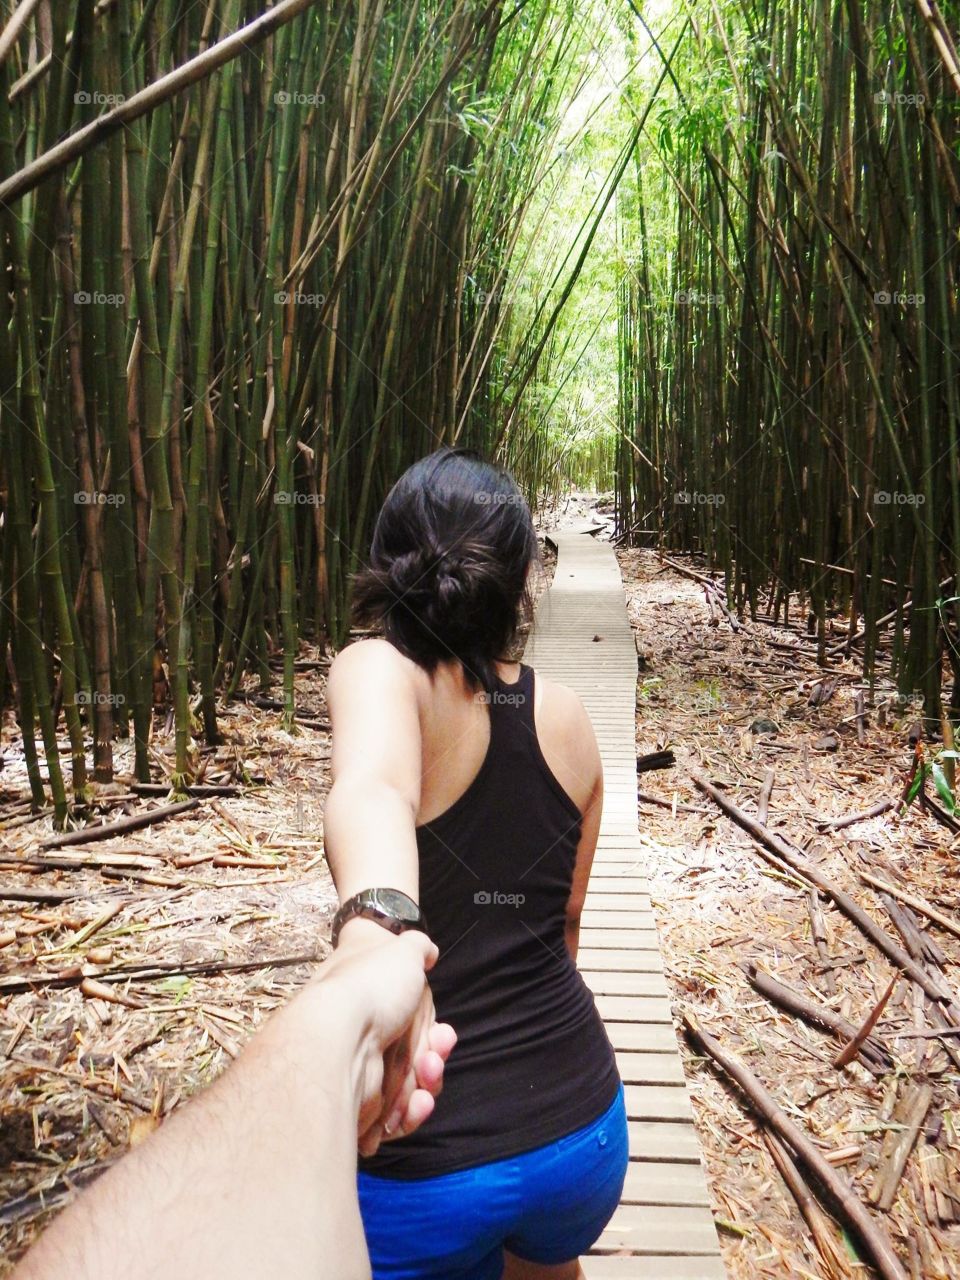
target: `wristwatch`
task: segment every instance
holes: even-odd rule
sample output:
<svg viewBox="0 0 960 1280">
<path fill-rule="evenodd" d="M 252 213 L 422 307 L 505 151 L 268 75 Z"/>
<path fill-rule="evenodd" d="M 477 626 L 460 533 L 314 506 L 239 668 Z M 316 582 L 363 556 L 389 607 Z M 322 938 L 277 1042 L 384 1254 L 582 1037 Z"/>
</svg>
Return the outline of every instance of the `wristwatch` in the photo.
<svg viewBox="0 0 960 1280">
<path fill-rule="evenodd" d="M 417 903 L 405 893 L 391 888 L 372 888 L 360 892 L 341 905 L 334 918 L 332 932 L 332 947 L 336 947 L 342 926 L 349 920 L 358 916 L 374 921 L 394 934 L 398 934 L 411 929 L 427 932 L 425 917 Z"/>
</svg>

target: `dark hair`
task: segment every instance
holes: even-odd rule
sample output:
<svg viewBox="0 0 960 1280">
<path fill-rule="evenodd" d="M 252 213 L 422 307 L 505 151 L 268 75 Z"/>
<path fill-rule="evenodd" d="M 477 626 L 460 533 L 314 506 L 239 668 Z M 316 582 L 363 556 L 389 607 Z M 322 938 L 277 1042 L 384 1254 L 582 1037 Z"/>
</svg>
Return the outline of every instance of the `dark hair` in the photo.
<svg viewBox="0 0 960 1280">
<path fill-rule="evenodd" d="M 508 471 L 487 462 L 472 449 L 445 447 L 411 465 L 390 489 L 375 525 L 368 568 L 354 575 L 354 616 L 358 622 L 381 625 L 388 641 L 430 673 L 442 660 L 459 659 L 470 688 L 494 689 L 494 661 L 505 657 L 532 605 L 526 585 L 530 563 L 539 561 L 539 549 L 529 509 Z"/>
</svg>

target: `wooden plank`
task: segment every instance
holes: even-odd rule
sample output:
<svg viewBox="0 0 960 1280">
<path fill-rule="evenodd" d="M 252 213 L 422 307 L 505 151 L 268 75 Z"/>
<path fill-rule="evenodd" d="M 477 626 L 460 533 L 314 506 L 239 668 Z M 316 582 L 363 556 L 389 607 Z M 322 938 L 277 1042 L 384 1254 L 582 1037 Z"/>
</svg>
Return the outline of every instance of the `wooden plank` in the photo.
<svg viewBox="0 0 960 1280">
<path fill-rule="evenodd" d="M 628 1117 L 641 1121 L 648 1120 L 655 1121 L 666 1120 L 693 1123 L 693 1114 L 687 1091 L 683 1084 L 625 1084 L 625 1098 Z"/>
<path fill-rule="evenodd" d="M 652 1254 L 701 1255 L 718 1255 L 719 1245 L 716 1230 L 711 1216 L 700 1207 L 688 1206 L 653 1206 L 621 1204 L 595 1246 L 595 1251 L 629 1249 L 642 1257 Z"/>
<path fill-rule="evenodd" d="M 642 1053 L 650 1053 L 671 1052 L 681 1062 L 677 1049 L 677 1041 L 672 1022 L 667 1025 L 656 1022 L 619 1022 L 610 1020 L 605 1023 L 607 1034 L 615 1050 Z"/>
<path fill-rule="evenodd" d="M 656 921 L 652 912 L 632 911 L 625 910 L 619 911 L 585 909 L 581 919 L 581 928 L 642 929 L 655 929 Z"/>
<path fill-rule="evenodd" d="M 622 995 L 640 998 L 655 996 L 665 996 L 669 993 L 663 971 L 652 973 L 624 972 L 613 972 L 602 970 L 580 970 L 584 980 L 596 996 L 611 996 Z"/>
<path fill-rule="evenodd" d="M 692 1124 L 674 1121 L 655 1121 L 629 1120 L 628 1125 L 630 1158 L 656 1163 L 686 1163 L 700 1167 L 700 1147 L 695 1128 Z"/>
<path fill-rule="evenodd" d="M 632 897 L 641 896 L 649 898 L 649 883 L 646 877 L 640 874 L 624 872 L 620 874 L 610 871 L 605 865 L 601 874 L 592 874 L 589 881 L 589 892 L 610 893 L 616 893 Z M 628 862 L 626 866 L 632 865 Z"/>
<path fill-rule="evenodd" d="M 674 1046 L 667 1051 L 654 1052 L 619 1051 L 615 1054 L 621 1078 L 625 1084 L 648 1085 L 658 1084 L 675 1086 L 685 1084 L 685 1075 L 682 1062 Z"/>
<path fill-rule="evenodd" d="M 642 997 L 618 995 L 595 995 L 595 1003 L 603 1019 L 622 1022 L 647 1023 L 673 1023 L 670 1000 L 658 997 Z"/>
<path fill-rule="evenodd" d="M 630 895 L 618 892 L 606 892 L 594 891 L 593 887 L 589 884 L 583 910 L 598 911 L 610 910 L 621 911 L 625 909 L 645 911 L 651 911 L 651 901 L 648 893 Z M 630 901 L 624 901 L 629 897 Z"/>
<path fill-rule="evenodd" d="M 580 928 L 580 950 L 600 949 L 659 950 L 658 932 L 654 929 L 622 929 L 598 927 Z"/>
<path fill-rule="evenodd" d="M 633 1159 L 629 1163 L 621 1203 L 655 1205 L 680 1205 L 709 1207 L 710 1199 L 702 1169 L 699 1165 L 689 1164 L 653 1163 Z"/>
<path fill-rule="evenodd" d="M 646 949 L 585 948 L 581 947 L 578 953 L 578 966 L 581 970 L 598 971 L 608 970 L 612 971 L 658 973 L 662 972 L 663 966 L 659 951 L 655 945 Z"/>
<path fill-rule="evenodd" d="M 726 1273 L 721 1258 L 707 1255 L 695 1257 L 652 1255 L 647 1253 L 640 1262 L 639 1255 L 586 1255 L 580 1261 L 586 1280 L 726 1280 Z"/>
</svg>

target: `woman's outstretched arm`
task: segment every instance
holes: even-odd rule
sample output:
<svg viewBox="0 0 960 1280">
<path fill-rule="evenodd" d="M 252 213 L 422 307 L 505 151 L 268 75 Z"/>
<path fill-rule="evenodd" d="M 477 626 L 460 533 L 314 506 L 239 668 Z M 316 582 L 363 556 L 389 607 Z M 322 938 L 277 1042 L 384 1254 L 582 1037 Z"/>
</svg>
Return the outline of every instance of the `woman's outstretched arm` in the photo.
<svg viewBox="0 0 960 1280">
<path fill-rule="evenodd" d="M 271 1020 L 216 1083 L 170 1118 L 156 1134 L 117 1164 L 61 1214 L 25 1258 L 10 1280 L 261 1280 L 266 1276 L 305 1280 L 328 1274 L 340 1280 L 367 1280 L 370 1272 L 356 1194 L 356 1137 L 382 1109 L 383 1054 L 404 1035 L 420 1007 L 427 969 L 436 960 L 436 948 L 420 933 L 394 938 L 382 931 L 380 944 L 341 952 L 324 964 L 322 973 Z M 427 1034 L 428 1048 L 413 1061 L 418 1084 L 402 1121 L 408 1132 L 430 1114 L 455 1037 L 450 1028 L 433 1023 Z"/>
</svg>

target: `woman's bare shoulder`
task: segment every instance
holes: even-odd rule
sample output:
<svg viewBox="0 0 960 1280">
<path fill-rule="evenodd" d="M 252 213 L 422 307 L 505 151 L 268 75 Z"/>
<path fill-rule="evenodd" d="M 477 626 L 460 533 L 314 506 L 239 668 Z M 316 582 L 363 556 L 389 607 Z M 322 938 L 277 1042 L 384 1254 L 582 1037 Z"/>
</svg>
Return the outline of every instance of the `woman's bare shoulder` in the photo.
<svg viewBox="0 0 960 1280">
<path fill-rule="evenodd" d="M 601 760 L 594 730 L 586 709 L 579 695 L 570 687 L 537 673 L 535 683 L 535 721 L 538 740 L 548 763 L 581 808 L 602 771 Z"/>
</svg>

